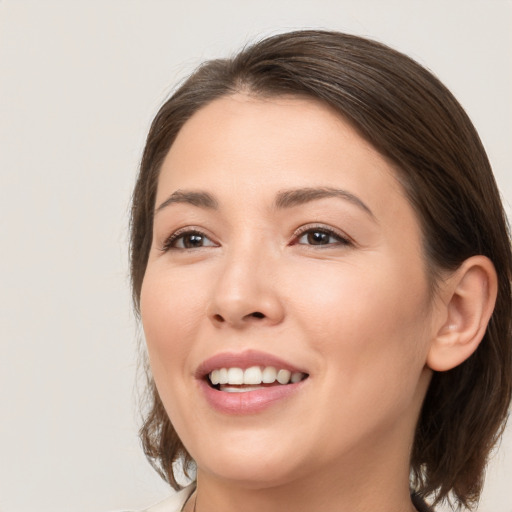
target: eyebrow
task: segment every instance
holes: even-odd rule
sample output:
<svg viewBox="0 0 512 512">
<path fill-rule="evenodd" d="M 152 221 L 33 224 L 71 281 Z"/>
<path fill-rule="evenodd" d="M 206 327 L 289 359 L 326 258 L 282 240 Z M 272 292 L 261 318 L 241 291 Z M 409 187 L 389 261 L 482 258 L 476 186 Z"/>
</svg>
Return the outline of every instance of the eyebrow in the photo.
<svg viewBox="0 0 512 512">
<path fill-rule="evenodd" d="M 279 191 L 276 196 L 274 203 L 274 208 L 279 209 L 291 208 L 305 204 L 309 202 L 326 198 L 339 198 L 348 201 L 358 207 L 370 216 L 375 221 L 375 216 L 369 207 L 359 198 L 350 192 L 340 189 L 329 187 L 306 187 L 294 189 Z M 181 203 L 190 204 L 197 207 L 208 209 L 216 210 L 220 207 L 217 201 L 210 193 L 202 191 L 188 191 L 178 190 L 173 193 L 155 209 L 155 215 L 163 209 L 172 204 Z"/>
<path fill-rule="evenodd" d="M 184 203 L 203 208 L 216 210 L 218 207 L 218 203 L 212 195 L 206 192 L 196 191 L 185 191 L 177 190 L 171 194 L 168 198 L 155 209 L 155 215 L 163 209 L 172 204 L 179 203 Z"/>
<path fill-rule="evenodd" d="M 348 201 L 361 209 L 375 220 L 375 216 L 371 210 L 360 198 L 349 192 L 341 189 L 326 187 L 313 188 L 309 187 L 281 191 L 278 193 L 273 206 L 278 209 L 284 209 L 302 205 L 309 202 L 325 198 L 339 198 Z"/>
</svg>

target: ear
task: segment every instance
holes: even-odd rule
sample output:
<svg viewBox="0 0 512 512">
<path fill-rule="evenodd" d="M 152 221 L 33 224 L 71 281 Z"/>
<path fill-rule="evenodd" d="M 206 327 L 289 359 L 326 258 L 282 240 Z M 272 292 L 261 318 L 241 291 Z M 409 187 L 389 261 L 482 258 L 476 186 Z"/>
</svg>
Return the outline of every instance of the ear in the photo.
<svg viewBox="0 0 512 512">
<path fill-rule="evenodd" d="M 436 371 L 444 371 L 454 368 L 471 356 L 478 347 L 486 331 L 487 325 L 494 309 L 497 293 L 497 275 L 493 264 L 487 257 L 479 255 L 468 259 L 441 285 L 442 307 L 441 316 L 436 316 L 443 319 L 440 324 L 431 343 L 426 362 L 428 367 Z"/>
</svg>

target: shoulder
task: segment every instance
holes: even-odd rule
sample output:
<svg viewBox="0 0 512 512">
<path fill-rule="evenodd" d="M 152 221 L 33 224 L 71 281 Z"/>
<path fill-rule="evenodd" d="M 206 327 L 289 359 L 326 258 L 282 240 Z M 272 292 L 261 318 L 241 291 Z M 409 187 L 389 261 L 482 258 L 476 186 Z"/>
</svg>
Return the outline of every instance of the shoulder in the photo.
<svg viewBox="0 0 512 512">
<path fill-rule="evenodd" d="M 195 484 L 191 484 L 180 491 L 174 494 L 161 502 L 154 505 L 142 512 L 180 512 L 187 500 L 193 492 L 195 488 Z"/>
<path fill-rule="evenodd" d="M 180 512 L 188 499 L 195 489 L 195 485 L 191 484 L 180 491 L 174 494 L 162 501 L 140 512 Z"/>
</svg>

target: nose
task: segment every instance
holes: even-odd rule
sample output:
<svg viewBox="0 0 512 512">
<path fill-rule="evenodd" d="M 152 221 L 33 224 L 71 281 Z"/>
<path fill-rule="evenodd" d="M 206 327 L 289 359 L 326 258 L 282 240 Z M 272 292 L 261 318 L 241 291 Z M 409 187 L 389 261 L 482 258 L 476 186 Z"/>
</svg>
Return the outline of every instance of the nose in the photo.
<svg viewBox="0 0 512 512">
<path fill-rule="evenodd" d="M 276 325 L 283 321 L 285 312 L 284 305 L 280 296 L 277 277 L 278 265 L 275 258 L 263 256 L 261 251 L 249 250 L 237 252 L 225 257 L 213 289 L 208 311 L 209 318 L 216 327 L 230 327 L 240 329 L 252 325 Z"/>
</svg>

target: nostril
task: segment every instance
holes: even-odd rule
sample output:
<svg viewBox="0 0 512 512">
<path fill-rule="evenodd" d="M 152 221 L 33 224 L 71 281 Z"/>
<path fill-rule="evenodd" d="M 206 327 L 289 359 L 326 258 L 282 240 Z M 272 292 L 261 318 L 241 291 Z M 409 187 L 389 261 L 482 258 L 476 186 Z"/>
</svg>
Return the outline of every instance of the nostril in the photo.
<svg viewBox="0 0 512 512">
<path fill-rule="evenodd" d="M 218 313 L 212 314 L 210 318 L 214 323 L 219 324 L 227 323 L 237 325 L 239 321 L 243 322 L 248 321 L 250 322 L 251 319 L 266 319 L 267 317 L 265 314 L 259 311 L 255 311 L 246 315 L 241 318 L 236 317 L 232 319 L 230 315 L 224 316 Z"/>
</svg>

